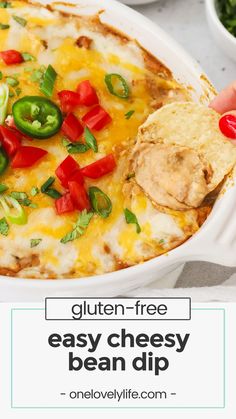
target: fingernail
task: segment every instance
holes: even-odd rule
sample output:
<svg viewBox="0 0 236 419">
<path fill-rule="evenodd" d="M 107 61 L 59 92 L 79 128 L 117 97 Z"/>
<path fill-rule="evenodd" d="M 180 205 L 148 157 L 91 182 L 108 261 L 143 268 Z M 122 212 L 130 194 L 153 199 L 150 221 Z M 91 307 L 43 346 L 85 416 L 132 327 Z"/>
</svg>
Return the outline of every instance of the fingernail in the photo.
<svg viewBox="0 0 236 419">
<path fill-rule="evenodd" d="M 236 139 L 236 116 L 228 114 L 220 118 L 219 122 L 219 126 L 220 130 L 224 136 L 225 135 L 228 138 L 232 139 Z"/>
</svg>

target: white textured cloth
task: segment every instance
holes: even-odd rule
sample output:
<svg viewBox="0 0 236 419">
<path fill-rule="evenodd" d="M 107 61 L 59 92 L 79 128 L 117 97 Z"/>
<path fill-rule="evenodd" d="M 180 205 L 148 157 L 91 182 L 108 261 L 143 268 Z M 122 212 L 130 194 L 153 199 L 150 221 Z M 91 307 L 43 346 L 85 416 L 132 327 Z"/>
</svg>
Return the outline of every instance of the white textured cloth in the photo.
<svg viewBox="0 0 236 419">
<path fill-rule="evenodd" d="M 215 286 L 193 286 L 190 288 L 186 287 L 187 283 L 187 277 L 183 278 L 183 271 L 187 268 L 183 265 L 161 280 L 154 282 L 146 287 L 136 289 L 128 293 L 125 297 L 175 297 L 182 296 L 191 297 L 193 302 L 212 302 L 216 301 L 221 302 L 236 302 L 236 273 L 231 274 L 226 280 L 219 285 Z M 214 265 L 206 264 L 205 273 L 208 273 Z M 176 287 L 181 281 L 181 276 L 183 279 L 183 287 Z M 189 274 L 191 274 L 193 268 L 190 264 Z M 217 278 L 217 283 L 221 282 L 221 278 Z M 212 281 L 213 283 L 215 282 L 208 278 L 208 283 Z M 224 272 L 226 275 L 227 267 Z"/>
</svg>

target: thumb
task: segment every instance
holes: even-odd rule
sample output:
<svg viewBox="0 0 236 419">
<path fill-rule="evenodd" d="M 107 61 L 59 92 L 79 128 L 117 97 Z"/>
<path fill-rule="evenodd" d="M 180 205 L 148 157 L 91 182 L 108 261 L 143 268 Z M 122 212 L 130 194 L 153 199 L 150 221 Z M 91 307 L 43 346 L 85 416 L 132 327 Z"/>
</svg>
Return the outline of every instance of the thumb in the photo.
<svg viewBox="0 0 236 419">
<path fill-rule="evenodd" d="M 210 104 L 209 106 L 217 111 L 218 113 L 223 114 L 226 112 L 228 113 L 231 109 L 236 109 L 236 81 L 231 84 L 231 85 L 227 87 L 218 94 L 213 100 Z"/>
</svg>

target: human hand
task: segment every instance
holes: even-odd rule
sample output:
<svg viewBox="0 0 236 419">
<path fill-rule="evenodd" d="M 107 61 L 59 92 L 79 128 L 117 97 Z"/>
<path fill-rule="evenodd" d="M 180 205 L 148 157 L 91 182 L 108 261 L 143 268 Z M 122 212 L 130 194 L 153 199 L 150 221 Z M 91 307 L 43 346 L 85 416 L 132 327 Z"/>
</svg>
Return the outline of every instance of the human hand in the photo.
<svg viewBox="0 0 236 419">
<path fill-rule="evenodd" d="M 227 136 L 228 138 L 236 140 L 236 81 L 235 81 L 219 93 L 216 97 L 210 104 L 209 106 L 221 114 L 224 114 L 220 121 L 219 125 L 221 130 L 223 134 Z"/>
</svg>

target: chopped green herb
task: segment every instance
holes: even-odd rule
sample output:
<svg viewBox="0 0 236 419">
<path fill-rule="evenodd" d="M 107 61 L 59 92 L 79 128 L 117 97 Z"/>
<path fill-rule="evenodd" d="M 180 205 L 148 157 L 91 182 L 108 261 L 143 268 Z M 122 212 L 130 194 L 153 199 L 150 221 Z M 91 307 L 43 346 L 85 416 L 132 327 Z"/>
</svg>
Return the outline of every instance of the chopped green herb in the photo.
<svg viewBox="0 0 236 419">
<path fill-rule="evenodd" d="M 1 219 L 0 220 L 0 234 L 5 235 L 3 236 L 7 236 L 9 232 L 9 226 L 5 217 Z"/>
<path fill-rule="evenodd" d="M 134 110 L 132 110 L 128 111 L 125 115 L 125 117 L 128 121 L 130 119 L 135 112 Z"/>
<path fill-rule="evenodd" d="M 10 28 L 10 25 L 6 24 L 4 24 L 0 23 L 0 28 L 1 30 L 5 30 Z"/>
<path fill-rule="evenodd" d="M 165 243 L 165 241 L 166 240 L 163 239 L 159 240 L 159 244 L 161 244 L 161 245 Z"/>
<path fill-rule="evenodd" d="M 31 192 L 30 193 L 32 197 L 33 195 L 33 197 L 37 195 L 39 192 L 39 191 L 38 187 L 32 187 Z"/>
<path fill-rule="evenodd" d="M 50 187 L 55 181 L 55 177 L 49 177 L 49 178 L 41 187 L 41 192 L 48 195 L 49 196 L 54 199 L 57 199 L 61 197 L 62 196 L 60 192 L 53 188 L 50 188 Z"/>
<path fill-rule="evenodd" d="M 15 21 L 22 26 L 25 27 L 27 23 L 27 20 L 21 17 L 14 15 L 12 16 Z"/>
<path fill-rule="evenodd" d="M 22 90 L 21 88 L 17 87 L 15 90 L 17 96 L 19 96 L 21 94 Z"/>
<path fill-rule="evenodd" d="M 107 218 L 110 214 L 112 210 L 112 203 L 109 197 L 101 190 L 97 187 L 90 187 L 89 190 L 89 195 L 92 206 L 95 212 L 103 218 Z"/>
<path fill-rule="evenodd" d="M 65 244 L 78 238 L 84 234 L 86 229 L 88 226 L 94 214 L 92 213 L 94 212 L 87 212 L 87 210 L 85 210 L 81 212 L 77 221 L 74 225 L 74 227 L 72 231 L 68 233 L 61 239 L 61 243 L 63 243 Z"/>
<path fill-rule="evenodd" d="M 0 80 L 2 80 L 3 76 L 3 74 L 1 70 L 0 72 Z"/>
<path fill-rule="evenodd" d="M 12 6 L 10 2 L 2 1 L 0 3 L 0 8 L 12 8 Z"/>
<path fill-rule="evenodd" d="M 65 147 L 67 147 L 67 145 L 71 144 L 70 141 L 65 138 L 62 138 L 62 145 Z"/>
<path fill-rule="evenodd" d="M 73 154 L 84 153 L 88 151 L 90 147 L 86 144 L 78 142 L 74 143 L 70 143 L 67 139 L 64 138 L 62 141 L 63 146 L 65 146 L 69 154 Z"/>
<path fill-rule="evenodd" d="M 136 215 L 130 211 L 130 210 L 126 208 L 125 210 L 124 208 L 124 213 L 127 225 L 128 224 L 135 224 L 136 226 L 136 232 L 139 234 L 141 231 L 141 229 L 137 219 Z"/>
<path fill-rule="evenodd" d="M 135 177 L 135 173 L 130 173 L 126 176 L 126 180 L 130 180 L 130 179 Z"/>
<path fill-rule="evenodd" d="M 9 92 L 9 97 L 11 98 L 15 96 L 14 92 L 10 91 Z"/>
<path fill-rule="evenodd" d="M 19 85 L 19 81 L 14 77 L 6 77 L 6 80 L 7 84 L 11 86 L 11 87 L 15 87 Z"/>
<path fill-rule="evenodd" d="M 54 85 L 56 80 L 57 74 L 53 67 L 50 64 L 47 68 L 46 72 L 44 74 L 41 86 L 40 87 L 41 92 L 46 96 L 50 98 L 53 94 Z"/>
<path fill-rule="evenodd" d="M 36 59 L 34 56 L 26 52 L 24 52 L 21 54 L 25 62 L 31 61 L 35 61 Z"/>
<path fill-rule="evenodd" d="M 39 245 L 42 240 L 43 239 L 31 239 L 30 242 L 30 247 L 33 248 Z"/>
<path fill-rule="evenodd" d="M 98 152 L 98 148 L 97 141 L 93 134 L 86 125 L 84 133 L 85 137 L 85 141 L 88 147 L 90 148 L 96 153 Z"/>
<path fill-rule="evenodd" d="M 6 191 L 7 189 L 8 191 L 8 187 L 4 184 L 0 184 L 0 193 L 2 193 Z"/>
</svg>

